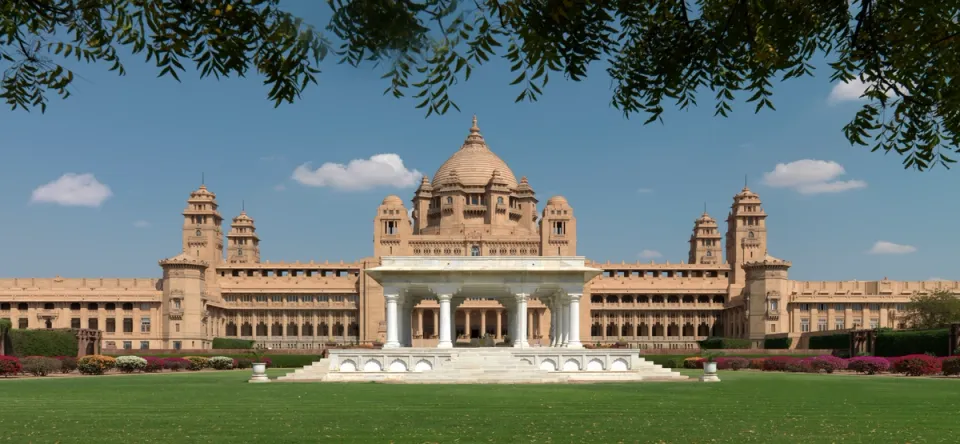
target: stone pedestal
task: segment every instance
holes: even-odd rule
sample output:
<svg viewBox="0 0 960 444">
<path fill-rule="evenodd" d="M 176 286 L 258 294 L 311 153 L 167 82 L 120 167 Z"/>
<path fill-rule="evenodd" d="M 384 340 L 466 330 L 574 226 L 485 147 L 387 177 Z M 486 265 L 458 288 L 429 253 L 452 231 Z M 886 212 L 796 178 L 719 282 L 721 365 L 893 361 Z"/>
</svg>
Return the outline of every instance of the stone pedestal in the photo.
<svg viewBox="0 0 960 444">
<path fill-rule="evenodd" d="M 706 373 L 700 377 L 699 380 L 701 382 L 719 382 L 721 381 L 717 374 L 716 373 L 712 373 L 708 374 Z"/>
<path fill-rule="evenodd" d="M 248 382 L 253 383 L 263 383 L 270 382 L 270 380 L 265 373 L 266 365 L 265 363 L 254 363 L 253 366 L 252 375 Z"/>
</svg>

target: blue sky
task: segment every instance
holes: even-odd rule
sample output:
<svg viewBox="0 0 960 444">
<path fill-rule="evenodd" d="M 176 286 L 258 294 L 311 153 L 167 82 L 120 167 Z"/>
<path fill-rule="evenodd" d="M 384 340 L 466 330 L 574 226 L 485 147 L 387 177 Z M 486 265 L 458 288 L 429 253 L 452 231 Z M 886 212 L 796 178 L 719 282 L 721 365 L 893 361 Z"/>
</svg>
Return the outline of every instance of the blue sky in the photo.
<svg viewBox="0 0 960 444">
<path fill-rule="evenodd" d="M 580 254 L 599 261 L 685 261 L 690 230 L 706 203 L 709 214 L 723 220 L 746 175 L 767 210 L 770 254 L 793 261 L 791 278 L 808 280 L 956 278 L 954 226 L 959 204 L 946 196 L 957 188 L 960 172 L 939 168 L 923 173 L 902 170 L 900 158 L 849 146 L 840 130 L 859 108 L 856 100 L 832 100 L 829 73 L 823 66 L 817 76 L 777 85 L 774 112 L 753 113 L 750 104 L 738 103 L 731 118 L 713 118 L 711 95 L 701 96 L 701 109 L 666 112 L 664 124 L 643 125 L 643 115 L 627 120 L 610 106 L 611 88 L 602 66 L 596 65 L 588 81 L 566 82 L 554 77 L 540 102 L 515 104 L 506 63 L 491 63 L 452 91 L 463 112 L 425 119 L 413 102 L 381 95 L 387 85 L 376 68 L 353 69 L 327 62 L 319 84 L 308 89 L 300 102 L 274 109 L 259 79 L 200 80 L 191 72 L 182 83 L 156 77 L 157 69 L 127 57 L 128 76 L 118 77 L 99 66 L 81 66 L 72 98 L 53 101 L 46 114 L 6 111 L 0 122 L 0 181 L 5 224 L 0 232 L 0 274 L 4 276 L 159 276 L 158 259 L 178 254 L 184 201 L 205 173 L 207 186 L 216 193 L 225 219 L 238 214 L 243 200 L 261 235 L 263 260 L 355 260 L 371 254 L 374 210 L 386 194 L 398 194 L 407 202 L 414 191 L 401 178 L 364 190 L 302 185 L 291 177 L 296 167 L 309 162 L 314 170 L 327 162 L 343 164 L 381 154 L 398 154 L 406 168 L 430 175 L 462 144 L 474 112 L 488 144 L 519 176 L 527 176 L 542 202 L 555 193 L 564 195 L 577 211 Z M 64 197 L 55 189 L 33 193 L 67 173 L 92 174 L 110 193 L 94 186 Z M 321 6 L 300 13 L 319 24 Z M 776 173 L 777 166 L 807 159 L 825 162 L 800 162 Z M 71 198 L 87 205 L 58 205 Z"/>
</svg>

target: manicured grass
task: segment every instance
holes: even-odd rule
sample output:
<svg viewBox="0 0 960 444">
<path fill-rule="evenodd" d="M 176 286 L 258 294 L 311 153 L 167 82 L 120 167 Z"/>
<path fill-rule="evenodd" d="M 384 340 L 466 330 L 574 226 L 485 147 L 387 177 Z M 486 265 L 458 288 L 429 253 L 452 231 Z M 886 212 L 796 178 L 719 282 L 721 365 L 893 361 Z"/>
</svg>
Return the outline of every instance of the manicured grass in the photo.
<svg viewBox="0 0 960 444">
<path fill-rule="evenodd" d="M 772 443 L 909 443 L 957 442 L 960 431 L 960 380 L 742 372 L 721 372 L 722 383 L 708 384 L 693 382 L 667 383 L 502 386 L 285 383 L 247 384 L 247 371 L 149 375 L 0 380 L 0 442 L 118 443 L 145 442 L 299 443 L 306 442 L 409 443 L 437 442 L 568 443 L 666 442 L 670 443 L 743 442 Z M 285 374 L 285 370 L 272 370 L 271 377 Z"/>
</svg>

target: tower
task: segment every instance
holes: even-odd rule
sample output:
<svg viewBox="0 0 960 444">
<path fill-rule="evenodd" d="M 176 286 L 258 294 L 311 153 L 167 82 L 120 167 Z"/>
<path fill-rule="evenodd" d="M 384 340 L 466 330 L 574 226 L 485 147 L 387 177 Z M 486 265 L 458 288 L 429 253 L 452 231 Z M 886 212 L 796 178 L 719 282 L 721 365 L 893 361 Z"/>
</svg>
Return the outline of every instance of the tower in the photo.
<svg viewBox="0 0 960 444">
<path fill-rule="evenodd" d="M 540 220 L 541 256 L 576 256 L 576 220 L 573 214 L 573 210 L 564 197 L 560 196 L 554 196 L 547 200 Z"/>
<path fill-rule="evenodd" d="M 720 263 L 721 257 L 721 240 L 722 236 L 719 234 L 717 222 L 705 212 L 696 221 L 689 241 L 690 245 L 688 263 L 693 264 L 716 264 Z"/>
<path fill-rule="evenodd" d="M 158 262 L 163 271 L 163 291 L 161 307 L 161 313 L 163 324 L 163 340 L 166 348 L 177 349 L 193 349 L 208 348 L 210 344 L 212 329 L 208 328 L 207 298 L 206 294 L 207 274 L 211 268 L 208 263 L 185 252 L 175 256 Z"/>
<path fill-rule="evenodd" d="M 239 215 L 232 220 L 231 230 L 227 234 L 228 249 L 227 252 L 227 263 L 259 263 L 260 259 L 259 238 L 256 231 L 254 220 L 248 216 L 244 209 Z"/>
<path fill-rule="evenodd" d="M 413 218 L 413 228 L 412 230 L 414 234 L 420 234 L 421 230 L 428 225 L 429 214 L 432 207 L 431 202 L 433 199 L 433 188 L 426 175 L 421 177 L 421 182 L 416 191 L 412 201 L 413 207 L 412 220 Z"/>
<path fill-rule="evenodd" d="M 406 246 L 412 232 L 412 227 L 408 213 L 401 199 L 395 195 L 390 195 L 383 200 L 374 221 L 375 228 L 374 235 L 374 252 L 375 256 L 407 255 Z"/>
<path fill-rule="evenodd" d="M 744 336 L 752 341 L 754 346 L 762 348 L 766 334 L 781 333 L 789 330 L 789 320 L 786 316 L 786 298 L 789 293 L 788 278 L 788 270 L 791 266 L 791 262 L 783 260 L 765 254 L 761 257 L 753 260 L 749 260 L 741 266 L 745 273 L 745 281 L 743 307 L 744 325 Z M 785 319 L 780 319 L 783 314 Z"/>
<path fill-rule="evenodd" d="M 193 191 L 187 201 L 187 206 L 183 212 L 184 220 L 182 238 L 183 252 L 209 265 L 206 270 L 207 277 L 211 283 L 214 279 L 216 265 L 223 263 L 223 237 L 221 229 L 222 218 L 219 212 L 215 194 L 209 191 L 205 185 L 201 185 L 197 190 Z"/>
<path fill-rule="evenodd" d="M 745 281 L 744 263 L 761 260 L 767 253 L 767 243 L 766 214 L 761 205 L 761 201 L 758 195 L 745 186 L 741 192 L 735 195 L 727 221 L 726 244 L 726 258 L 731 267 L 731 284 L 743 285 Z"/>
</svg>

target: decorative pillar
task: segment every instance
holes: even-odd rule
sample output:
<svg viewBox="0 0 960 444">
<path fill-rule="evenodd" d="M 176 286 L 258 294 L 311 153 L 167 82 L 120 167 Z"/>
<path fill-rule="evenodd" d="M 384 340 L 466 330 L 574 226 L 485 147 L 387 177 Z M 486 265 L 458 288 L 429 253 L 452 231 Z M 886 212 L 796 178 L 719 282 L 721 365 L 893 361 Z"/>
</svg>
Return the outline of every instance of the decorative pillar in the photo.
<svg viewBox="0 0 960 444">
<path fill-rule="evenodd" d="M 400 346 L 398 335 L 398 303 L 399 295 L 395 293 L 385 293 L 386 305 L 386 321 L 387 323 L 386 342 L 382 348 L 399 348 Z"/>
<path fill-rule="evenodd" d="M 469 309 L 465 309 L 465 336 L 466 334 L 468 340 L 472 339 L 471 330 L 471 310 L 468 308 Z"/>
<path fill-rule="evenodd" d="M 524 293 L 517 293 L 516 296 L 517 306 L 514 325 L 517 332 L 517 338 L 514 343 L 514 347 L 521 348 L 529 347 L 526 332 L 527 334 L 527 298 L 528 294 Z"/>
<path fill-rule="evenodd" d="M 439 307 L 439 319 L 440 323 L 439 328 L 439 340 L 437 348 L 452 348 L 453 344 L 451 341 L 451 303 L 452 295 L 448 294 L 438 294 Z"/>
<path fill-rule="evenodd" d="M 551 314 L 550 319 L 549 335 L 550 341 L 549 346 L 554 347 L 557 345 L 557 322 L 556 303 L 556 299 L 557 298 L 553 297 L 548 300 L 548 308 Z"/>
<path fill-rule="evenodd" d="M 579 304 L 582 294 L 573 293 L 575 294 L 569 294 L 569 303 L 568 307 L 569 313 L 569 336 L 567 344 L 567 348 L 581 348 L 583 347 L 580 341 L 580 329 L 579 331 L 580 313 Z"/>
<path fill-rule="evenodd" d="M 498 309 L 496 312 L 496 324 L 495 339 L 498 340 L 502 339 L 502 310 Z"/>
<path fill-rule="evenodd" d="M 486 335 L 486 316 L 487 310 L 486 308 L 482 308 L 480 312 L 480 338 L 483 339 Z"/>
</svg>

